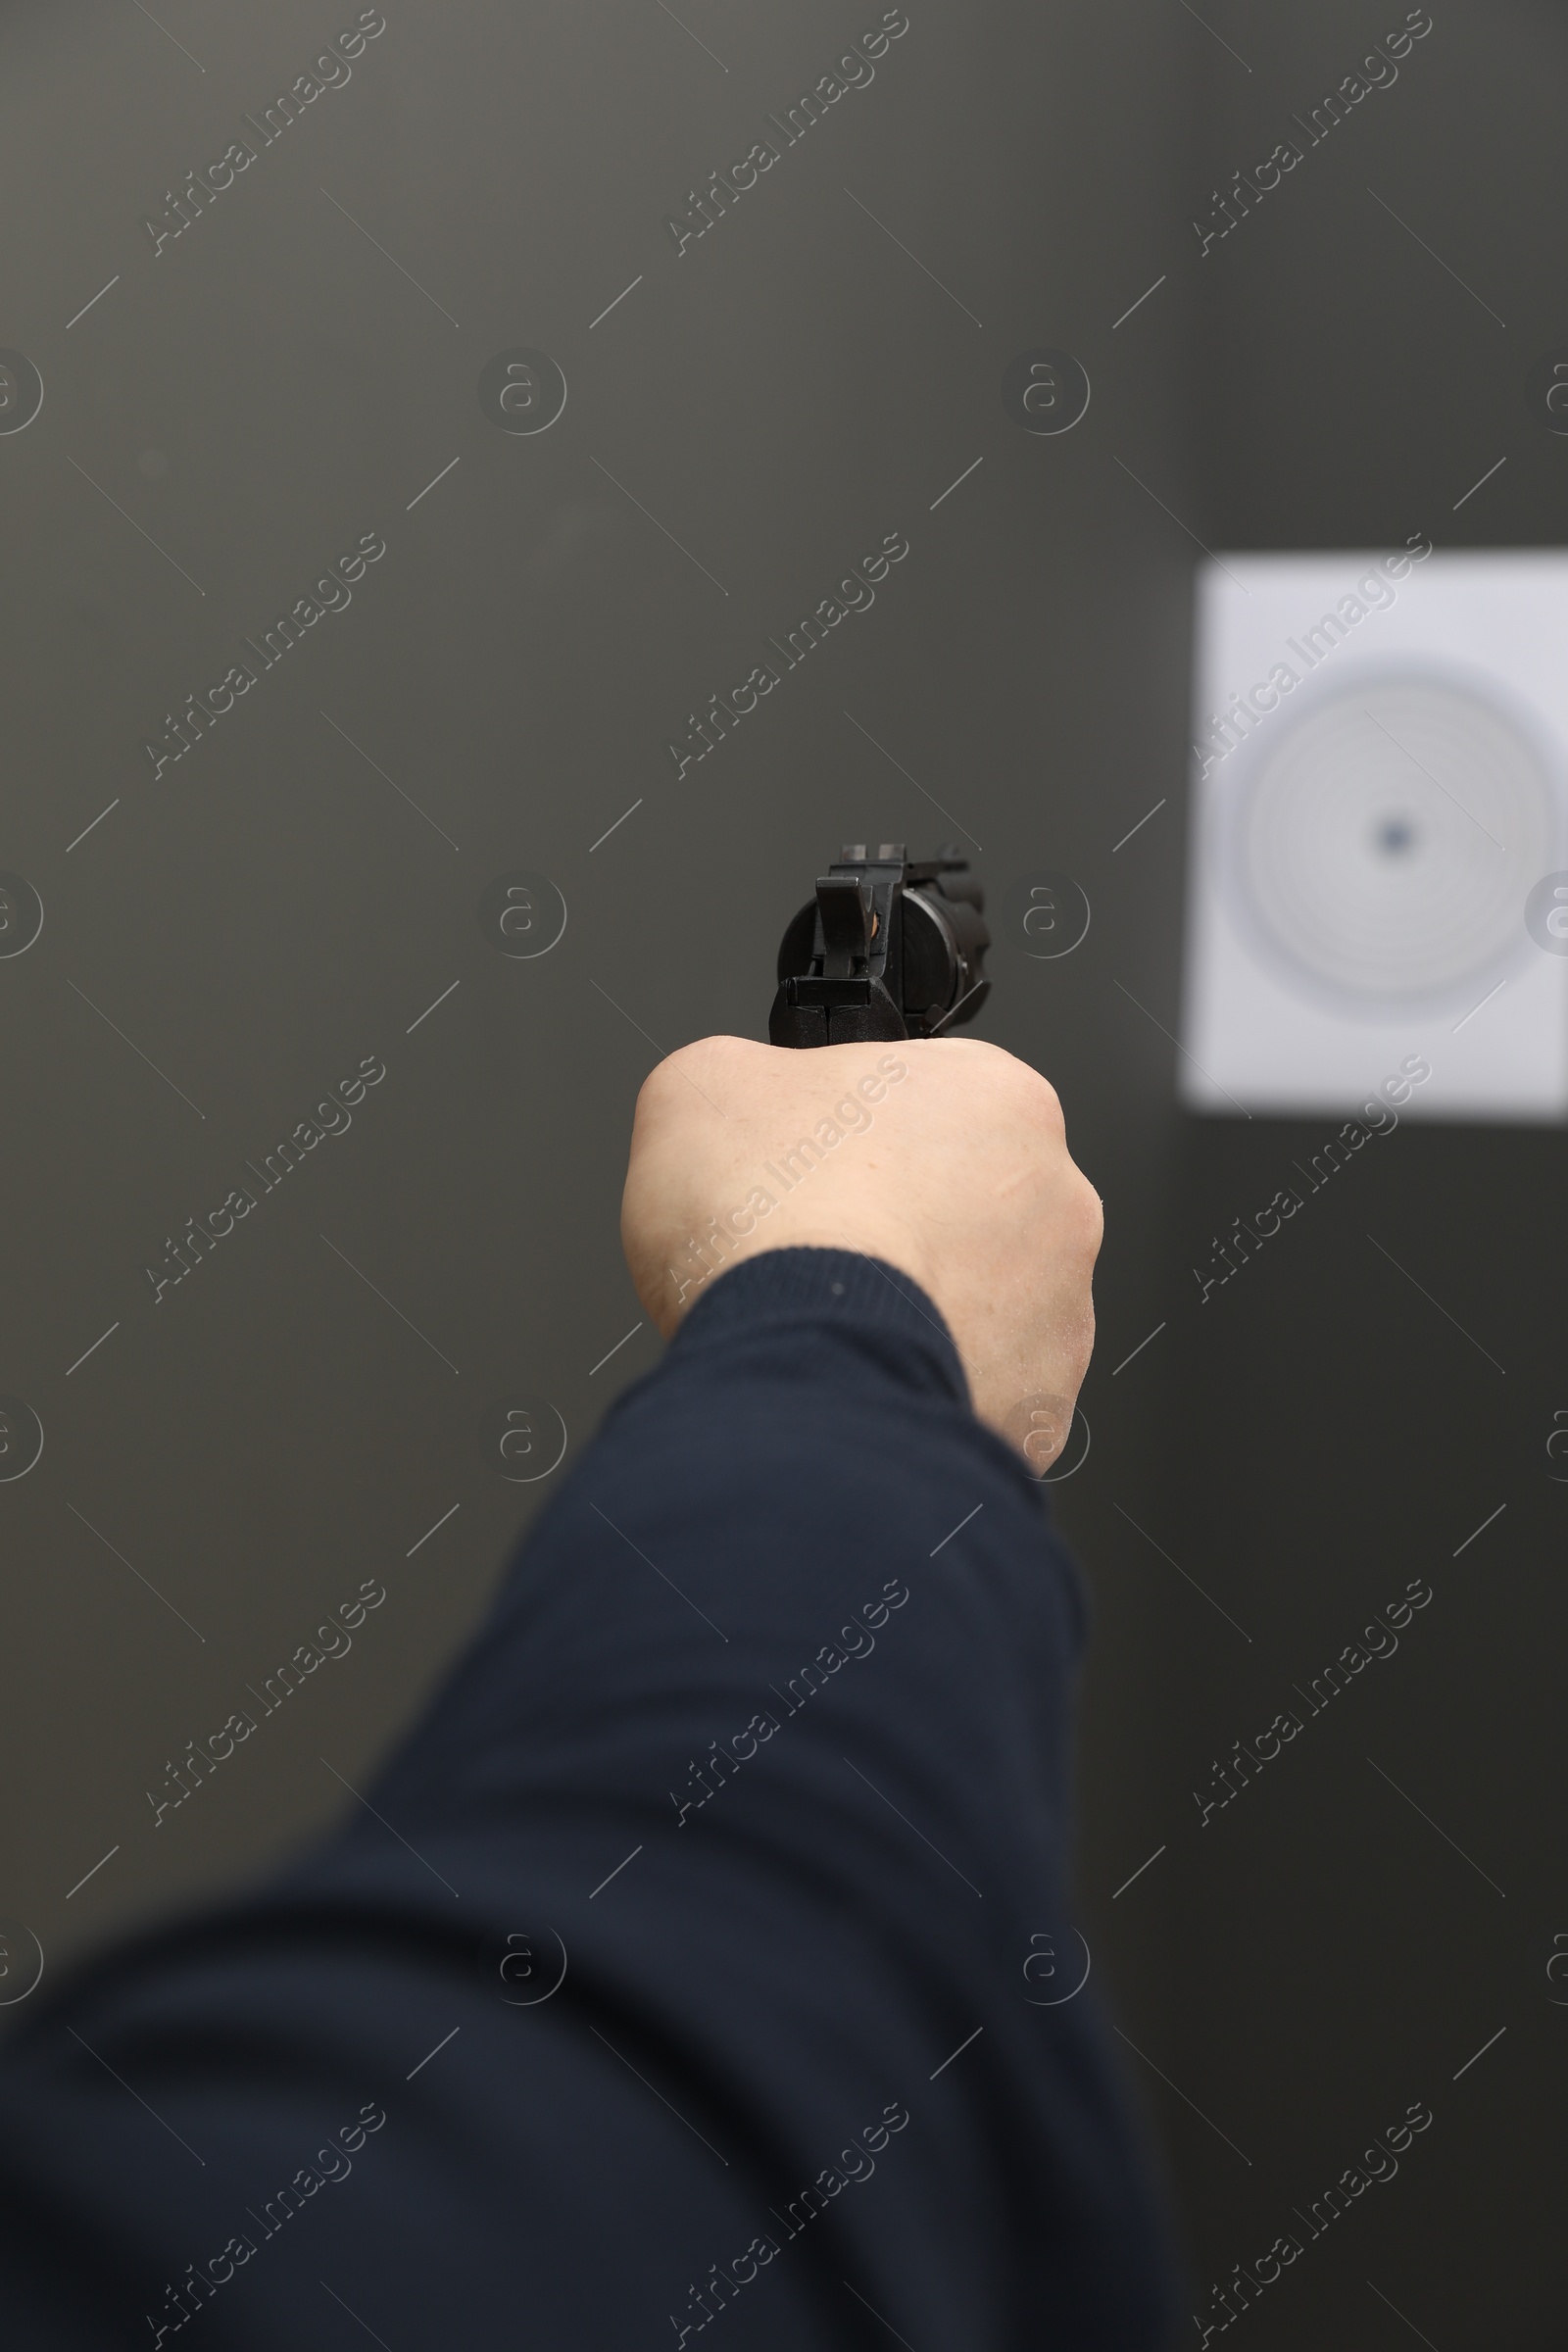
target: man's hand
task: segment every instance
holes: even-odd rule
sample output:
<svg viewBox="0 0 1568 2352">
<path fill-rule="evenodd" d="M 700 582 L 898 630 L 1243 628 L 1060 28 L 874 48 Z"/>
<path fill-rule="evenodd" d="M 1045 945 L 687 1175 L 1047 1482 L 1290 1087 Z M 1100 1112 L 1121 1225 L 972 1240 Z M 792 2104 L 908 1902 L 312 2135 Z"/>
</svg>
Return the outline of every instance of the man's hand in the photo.
<svg viewBox="0 0 1568 2352">
<path fill-rule="evenodd" d="M 707 1282 L 745 1258 L 783 1247 L 850 1248 L 890 1263 L 915 1279 L 940 1307 L 964 1362 L 976 1410 L 1042 1474 L 1064 1446 L 1094 1340 L 1091 1277 L 1103 1227 L 1099 1197 L 1067 1153 L 1061 1110 L 1054 1089 L 1028 1066 L 991 1045 L 960 1038 L 790 1052 L 719 1036 L 680 1050 L 649 1075 L 638 1100 L 622 1213 L 622 1242 L 640 1299 L 666 1338 Z"/>
</svg>

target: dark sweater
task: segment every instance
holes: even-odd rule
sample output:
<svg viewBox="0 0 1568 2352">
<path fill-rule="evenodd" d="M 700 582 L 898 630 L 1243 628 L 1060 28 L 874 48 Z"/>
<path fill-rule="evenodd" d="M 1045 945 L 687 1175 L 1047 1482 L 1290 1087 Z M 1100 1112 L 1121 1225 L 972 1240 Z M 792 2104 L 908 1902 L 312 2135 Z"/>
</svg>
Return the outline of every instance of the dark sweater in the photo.
<svg viewBox="0 0 1568 2352">
<path fill-rule="evenodd" d="M 172 2344 L 437 2352 L 489 2345 L 598 2352 L 714 2343 L 714 2352 L 911 2345 L 915 2352 L 1144 2352 L 1172 2332 L 1162 2237 L 1109 2041 L 1066 1909 L 1072 1674 L 1085 1630 L 1080 1584 L 1023 1464 L 971 1415 L 958 1357 L 931 1300 L 892 1268 L 837 1250 L 781 1250 L 737 1267 L 698 1301 L 658 1371 L 629 1392 L 517 1555 L 490 1618 L 431 1710 L 341 1833 L 261 1893 L 116 1951 L 30 2018 L 0 2065 L 0 2313 L 18 2349 Z"/>
</svg>

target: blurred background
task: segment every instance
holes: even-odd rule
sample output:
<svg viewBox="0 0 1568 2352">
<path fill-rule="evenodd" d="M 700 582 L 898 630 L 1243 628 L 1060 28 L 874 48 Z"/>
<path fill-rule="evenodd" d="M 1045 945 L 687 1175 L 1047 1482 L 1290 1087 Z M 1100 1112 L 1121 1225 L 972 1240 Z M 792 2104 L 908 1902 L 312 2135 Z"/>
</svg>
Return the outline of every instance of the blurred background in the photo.
<svg viewBox="0 0 1568 2352">
<path fill-rule="evenodd" d="M 1568 24 L 1555 0 L 1266 11 L 1250 0 L 890 10 L 702 0 L 244 11 L 217 0 L 48 9 L 11 4 L 0 28 L 0 446 L 6 724 L 0 750 L 0 1082 L 6 1114 L 0 1513 L 7 1965 L 14 1984 L 257 1872 L 334 1820 L 465 1642 L 529 1517 L 659 1349 L 621 1265 L 615 1221 L 633 1099 L 660 1054 L 713 1030 L 763 1036 L 781 928 L 845 839 L 966 848 L 994 908 L 996 987 L 978 1029 L 1049 1074 L 1106 1211 L 1097 1359 L 1054 1492 L 1094 1594 L 1081 1743 L 1080 1916 L 1181 2215 L 1202 2332 L 1225 2281 L 1294 2230 L 1307 2254 L 1247 2319 L 1259 2346 L 1560 2343 L 1553 2243 L 1568 2007 L 1561 1665 L 1568 1624 L 1562 988 L 1537 890 L 1568 853 L 1514 854 L 1491 1010 L 1438 993 L 1338 1010 L 1333 1071 L 1291 1096 L 1306 1049 L 1282 1011 L 1270 1086 L 1197 1107 L 1194 943 L 1237 929 L 1201 847 L 1276 771 L 1194 756 L 1194 674 L 1250 687 L 1195 629 L 1209 560 L 1344 551 L 1342 587 L 1412 540 L 1455 550 L 1552 550 L 1568 536 L 1560 148 Z M 386 1597 L 257 1746 L 168 1813 L 179 1763 L 370 1579 Z M 1558 842 L 1567 721 L 1546 655 L 1516 642 L 1509 709 L 1530 711 L 1539 817 Z M 1418 2101 L 1435 2119 L 1382 2182 L 1311 2236 L 1313 2203 Z M 1532 1106 L 1473 1114 L 1443 1092 L 1491 1020 Z M 1396 1127 L 1319 1166 L 1326 1143 L 1407 1055 L 1433 1071 Z M 860 561 L 903 539 L 908 553 L 791 668 L 784 648 Z M 1421 870 L 1422 841 L 1371 809 L 1399 872 Z M 739 722 L 724 710 L 760 662 L 780 680 Z M 1438 726 L 1423 774 L 1463 800 Z M 1254 1219 L 1287 1187 L 1300 1205 L 1260 1242 Z M 1548 621 L 1564 593 L 1550 563 L 1530 572 Z M 1348 681 L 1378 617 L 1334 655 Z"/>
</svg>

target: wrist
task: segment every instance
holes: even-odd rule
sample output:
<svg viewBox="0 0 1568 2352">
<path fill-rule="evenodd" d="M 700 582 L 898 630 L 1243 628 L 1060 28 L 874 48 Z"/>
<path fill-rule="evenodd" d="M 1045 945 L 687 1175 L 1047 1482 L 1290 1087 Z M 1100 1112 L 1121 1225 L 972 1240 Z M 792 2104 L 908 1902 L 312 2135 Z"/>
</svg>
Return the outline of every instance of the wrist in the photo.
<svg viewBox="0 0 1568 2352">
<path fill-rule="evenodd" d="M 682 1241 L 666 1245 L 662 1268 L 641 1268 L 638 1291 L 666 1339 L 722 1274 L 778 1252 L 843 1253 L 895 1270 L 929 1297 L 935 1289 L 935 1270 L 913 1235 L 893 1215 L 867 1215 L 858 1203 L 837 1215 L 832 1200 L 799 1204 L 786 1200 L 760 1214 L 739 1211 L 728 1218 L 710 1215 L 696 1221 Z"/>
<path fill-rule="evenodd" d="M 936 1300 L 900 1267 L 852 1248 L 793 1244 L 754 1251 L 746 1260 L 732 1259 L 724 1271 L 689 1292 L 678 1329 L 671 1332 L 672 1358 L 680 1359 L 745 1333 L 757 1335 L 782 1324 L 810 1328 L 816 1340 L 826 1340 L 835 1328 L 857 1336 L 895 1333 L 926 1367 L 921 1377 L 961 1404 L 969 1401 L 962 1361 Z"/>
</svg>

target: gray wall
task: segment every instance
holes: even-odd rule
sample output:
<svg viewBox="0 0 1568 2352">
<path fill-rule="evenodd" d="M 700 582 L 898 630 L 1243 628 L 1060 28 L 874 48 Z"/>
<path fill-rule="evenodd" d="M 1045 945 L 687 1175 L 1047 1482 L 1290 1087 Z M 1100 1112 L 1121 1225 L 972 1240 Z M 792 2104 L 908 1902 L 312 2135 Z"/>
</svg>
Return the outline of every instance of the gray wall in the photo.
<svg viewBox="0 0 1568 2352">
<path fill-rule="evenodd" d="M 1294 2227 L 1304 2254 L 1245 2319 L 1250 2333 L 1284 2346 L 1482 2343 L 1539 2347 L 1561 2340 L 1561 2297 L 1545 2250 L 1565 2014 L 1545 1967 L 1568 1920 L 1561 1874 L 1565 1488 L 1545 1446 L 1568 1392 L 1555 1317 L 1564 1280 L 1562 1131 L 1407 1125 L 1305 1207 L 1289 1247 L 1197 1304 L 1212 1235 L 1267 1199 L 1332 1129 L 1323 1121 L 1185 1122 L 1168 1284 L 1170 1327 L 1141 1377 L 1164 1385 L 1169 1469 L 1152 1533 L 1246 1630 L 1248 1642 L 1152 1554 L 1117 1564 L 1144 1582 L 1163 1573 L 1173 1641 L 1137 1860 L 1168 1837 L 1170 1850 L 1125 1896 L 1167 1963 L 1167 2071 L 1210 2121 L 1158 2093 L 1206 2288 Z M 1543 171 L 1559 147 L 1568 24 L 1558 6 L 1433 7 L 1433 30 L 1235 233 L 1183 265 L 1201 304 L 1199 432 L 1208 543 L 1217 548 L 1393 546 L 1423 530 L 1442 548 L 1563 541 L 1568 443 L 1545 430 L 1538 356 L 1567 339 L 1558 207 Z M 1250 168 L 1405 14 L 1330 0 L 1292 21 L 1236 6 L 1202 12 L 1252 70 L 1212 49 L 1192 212 L 1239 166 Z M 1413 1577 L 1433 1590 L 1399 1643 L 1315 1717 L 1297 1695 Z M 1314 2239 L 1296 2219 L 1416 2099 L 1435 2116 L 1399 2166 Z M 1193 1790 L 1214 1794 L 1213 1766 L 1294 1705 L 1304 1730 L 1203 1828 Z M 1368 1242 L 1370 1233 L 1424 1286 L 1425 1297 Z"/>
<path fill-rule="evenodd" d="M 1108 1213 L 1087 1462 L 1058 1492 L 1096 1593 L 1081 1769 L 1083 1916 L 1206 2279 L 1255 2256 L 1413 2098 L 1438 2124 L 1247 2322 L 1261 2344 L 1385 2343 L 1398 2309 L 1439 2341 L 1544 2342 L 1541 2070 L 1556 2052 L 1539 1940 L 1557 1923 L 1539 1822 L 1561 1612 L 1544 1443 L 1555 1395 L 1540 1298 L 1559 1244 L 1558 1137 L 1405 1131 L 1365 1188 L 1506 1379 L 1363 1261 L 1365 1203 L 1329 1202 L 1294 1259 L 1198 1315 L 1188 1262 L 1301 1136 L 1179 1118 L 1173 1093 L 1194 545 L 1556 538 L 1567 451 L 1528 418 L 1528 360 L 1568 330 L 1549 309 L 1556 222 L 1537 210 L 1566 62 L 1559 12 L 1521 4 L 1448 18 L 1273 207 L 1200 261 L 1188 216 L 1385 25 L 1335 0 L 1286 35 L 1239 7 L 923 11 L 855 90 L 679 256 L 662 221 L 882 13 L 717 6 L 400 9 L 331 89 L 158 254 L 141 222 L 349 24 L 297 6 L 201 11 L 9 13 L 0 155 L 10 231 L 1 338 L 42 371 L 43 410 L 0 450 L 8 695 L 0 862 L 42 896 L 43 933 L 0 973 L 8 1198 L 0 1387 L 42 1419 L 43 1456 L 0 1494 L 8 1833 L 0 1909 L 39 1937 L 52 1969 L 126 1925 L 249 1875 L 337 1815 L 463 1642 L 547 1483 L 511 1486 L 494 1469 L 496 1414 L 548 1398 L 579 1454 L 608 1403 L 658 1352 L 625 1277 L 615 1228 L 630 1104 L 659 1052 L 716 1029 L 762 1035 L 778 931 L 841 838 L 971 839 L 993 899 L 1046 867 L 1073 875 L 1094 908 L 1081 949 L 1045 963 L 1001 941 L 983 1032 L 1049 1071 Z M 1416 1572 L 1436 1595 L 1378 1688 L 1200 1836 L 1190 1788 Z M 343 1656 L 156 1829 L 147 1790 L 368 1578 L 387 1593 Z M 710 757 L 677 776 L 665 743 L 893 531 L 909 556 Z M 368 532 L 387 551 L 183 758 L 158 772 L 142 746 Z M 155 1298 L 144 1270 L 367 1055 L 387 1074 L 185 1280 Z M 1008 361 L 1043 344 L 1076 354 L 1094 397 L 1070 435 L 1022 432 L 1000 393 Z M 553 355 L 569 399 L 539 437 L 497 430 L 476 393 L 485 363 L 519 345 Z M 549 877 L 569 910 L 560 943 L 534 961 L 498 954 L 478 918 L 487 886 L 520 869 Z M 1502 331 L 1361 192 L 1368 179 L 1509 322 Z M 1364 1764 L 1367 1749 L 1507 1891 L 1503 1901 Z M 1450 502 L 1506 448 L 1509 466 L 1457 518 Z M 1451 1549 L 1502 1498 L 1510 1509 L 1459 1561 Z M 1457 2085 L 1451 2072 L 1502 2023 L 1512 2030 Z"/>
</svg>

